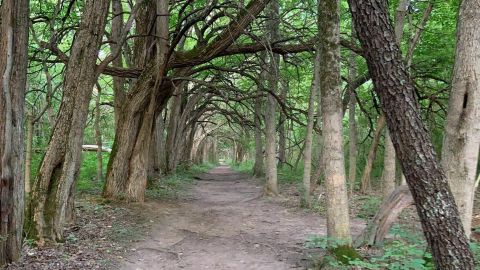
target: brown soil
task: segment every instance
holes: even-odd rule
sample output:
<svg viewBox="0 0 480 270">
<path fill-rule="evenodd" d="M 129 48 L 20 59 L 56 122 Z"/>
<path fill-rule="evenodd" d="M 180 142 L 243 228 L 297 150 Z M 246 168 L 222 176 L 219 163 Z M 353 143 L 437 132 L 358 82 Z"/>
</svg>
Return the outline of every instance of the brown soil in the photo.
<svg viewBox="0 0 480 270">
<path fill-rule="evenodd" d="M 189 196 L 179 201 L 171 202 L 150 201 L 143 205 L 144 214 L 149 213 L 155 223 L 145 240 L 134 244 L 132 254 L 121 260 L 119 268 L 123 270 L 178 269 L 256 269 L 260 270 L 303 269 L 307 268 L 312 255 L 318 254 L 319 250 L 309 250 L 303 246 L 309 235 L 326 235 L 326 220 L 317 214 L 295 208 L 288 208 L 277 199 L 266 198 L 262 196 L 262 185 L 247 175 L 233 172 L 229 167 L 221 166 L 206 174 L 200 176 Z M 352 234 L 358 235 L 364 227 L 364 222 L 360 220 L 352 220 Z"/>
</svg>

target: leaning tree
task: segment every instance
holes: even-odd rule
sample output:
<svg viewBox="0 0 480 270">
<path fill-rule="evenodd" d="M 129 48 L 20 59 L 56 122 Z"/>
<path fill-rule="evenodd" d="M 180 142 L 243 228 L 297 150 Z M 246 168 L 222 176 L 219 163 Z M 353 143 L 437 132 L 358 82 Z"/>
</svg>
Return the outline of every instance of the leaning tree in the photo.
<svg viewBox="0 0 480 270">
<path fill-rule="evenodd" d="M 379 0 L 369 0 L 365 1 L 349 0 L 350 9 L 358 36 L 363 48 L 369 71 L 373 81 L 375 89 L 381 100 L 382 108 L 385 113 L 390 135 L 415 203 L 427 241 L 431 249 L 434 261 L 438 269 L 474 269 L 473 255 L 469 248 L 468 240 L 465 234 L 456 205 L 445 175 L 437 159 L 430 137 L 421 117 L 419 104 L 416 97 L 415 88 L 405 65 L 402 59 L 399 47 L 396 41 L 395 33 L 389 17 L 386 2 Z"/>
</svg>

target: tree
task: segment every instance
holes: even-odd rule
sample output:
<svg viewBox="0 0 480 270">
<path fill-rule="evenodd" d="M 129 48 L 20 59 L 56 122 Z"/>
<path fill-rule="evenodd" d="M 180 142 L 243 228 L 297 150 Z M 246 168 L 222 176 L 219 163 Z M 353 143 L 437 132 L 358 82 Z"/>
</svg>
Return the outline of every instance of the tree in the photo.
<svg viewBox="0 0 480 270">
<path fill-rule="evenodd" d="M 55 242 L 63 239 L 63 228 L 73 209 L 73 196 L 74 184 L 81 162 L 81 148 L 83 141 L 83 132 L 88 114 L 88 107 L 90 99 L 98 74 L 96 67 L 96 60 L 101 44 L 110 2 L 106 0 L 97 1 L 89 0 L 85 4 L 81 22 L 74 41 L 64 77 L 62 102 L 48 148 L 45 153 L 32 192 L 30 204 L 28 211 L 28 231 L 31 237 L 37 239 L 38 244 L 42 245 L 46 242 Z"/>
<path fill-rule="evenodd" d="M 385 126 L 385 118 L 384 114 L 381 114 L 378 119 L 372 143 L 369 150 L 367 160 L 363 172 L 361 180 L 361 184 L 360 191 L 365 194 L 367 190 L 371 188 L 371 174 L 376 156 L 378 145 L 379 147 L 382 131 Z"/>
<path fill-rule="evenodd" d="M 355 117 L 356 103 L 356 95 L 355 90 L 353 87 L 353 83 L 357 75 L 357 67 L 355 55 L 352 51 L 348 59 L 349 77 L 349 82 L 348 86 L 349 98 L 348 108 L 349 112 L 348 116 L 349 128 L 349 171 L 348 178 L 350 193 L 354 193 L 357 171 L 357 146 L 358 142 L 357 133 L 357 126 Z M 352 28 L 352 36 L 354 36 L 354 31 Z"/>
<path fill-rule="evenodd" d="M 415 89 L 402 59 L 398 44 L 396 42 L 394 30 L 389 18 L 386 2 L 377 0 L 369 0 L 365 1 L 349 0 L 350 10 L 355 23 L 355 28 L 363 48 L 369 71 L 387 119 L 387 123 L 394 146 L 411 192 L 421 221 L 425 236 L 432 252 L 434 261 L 438 269 L 474 269 L 473 256 L 469 248 L 465 233 L 460 221 L 460 217 L 446 178 L 436 158 L 430 137 L 420 116 L 419 105 L 415 95 Z"/>
<path fill-rule="evenodd" d="M 442 165 L 445 170 L 446 176 L 449 181 L 451 189 L 456 201 L 467 237 L 470 237 L 477 165 L 479 156 L 480 138 L 480 41 L 480 33 L 477 28 L 480 22 L 480 14 L 477 1 L 465 0 L 461 2 L 457 26 L 457 42 L 455 63 L 447 117 L 445 127 L 445 132 L 442 150 Z"/>
<path fill-rule="evenodd" d="M 256 94 L 254 106 L 254 122 L 255 128 L 254 132 L 255 140 L 255 161 L 253 171 L 253 175 L 257 177 L 261 177 L 265 174 L 264 169 L 263 145 L 262 138 L 262 95 L 261 88 L 257 87 L 256 90 Z"/>
<path fill-rule="evenodd" d="M 383 189 L 384 197 L 387 198 L 391 192 L 393 192 L 395 188 L 396 157 L 394 147 L 389 134 L 388 130 L 386 130 L 385 134 L 384 161 L 384 168 L 382 176 Z M 404 30 L 404 21 L 408 8 L 410 0 L 401 0 L 398 5 L 396 9 L 395 20 L 395 26 L 394 26 L 396 40 L 400 47 L 402 39 Z"/>
<path fill-rule="evenodd" d="M 346 180 L 344 161 L 342 124 L 343 112 L 340 84 L 341 83 L 340 70 L 340 5 L 338 0 L 330 1 L 319 1 L 318 8 L 319 26 L 319 51 L 321 62 L 319 73 L 320 73 L 321 106 L 323 123 L 323 135 L 324 141 L 322 153 L 323 153 L 323 164 L 325 172 L 325 179 L 327 219 L 327 232 L 329 237 L 346 242 L 347 244 L 351 244 L 350 226 Z"/>
<path fill-rule="evenodd" d="M 0 5 L 0 60 L 0 267 L 19 258 L 22 245 L 22 231 L 24 216 L 24 175 L 23 171 L 24 165 L 23 129 L 24 99 L 27 76 L 28 20 L 29 2 L 25 0 L 3 0 Z"/>
<path fill-rule="evenodd" d="M 267 74 L 268 78 L 268 88 L 272 93 L 267 93 L 267 103 L 265 115 L 265 132 L 266 144 L 265 148 L 266 156 L 266 180 L 267 178 L 265 189 L 267 194 L 274 195 L 278 195 L 277 171 L 276 140 L 276 112 L 277 101 L 273 95 L 278 92 L 279 66 L 279 54 L 272 53 L 267 56 L 267 66 L 268 70 Z M 275 40 L 278 38 L 279 20 L 279 7 L 278 0 L 272 0 L 269 5 L 268 14 L 267 28 L 269 40 Z"/>
<path fill-rule="evenodd" d="M 150 121 L 150 115 L 161 113 L 175 90 L 171 78 L 165 78 L 166 71 L 173 70 L 173 77 L 185 77 L 192 74 L 188 68 L 205 63 L 221 55 L 225 55 L 226 49 L 241 35 L 243 31 L 267 5 L 268 0 L 253 0 L 238 15 L 236 19 L 231 21 L 222 31 L 207 43 L 200 43 L 196 48 L 186 51 L 175 51 L 178 44 L 191 25 L 205 18 L 212 7 L 208 6 L 190 20 L 189 16 L 183 19 L 188 19 L 185 30 L 180 22 L 176 34 L 169 42 L 168 31 L 160 40 L 166 44 L 161 45 L 170 49 L 164 53 L 166 58 L 159 61 L 154 58 L 148 60 L 144 68 L 140 69 L 140 74 L 134 69 L 136 76 L 140 75 L 128 93 L 127 97 L 122 106 L 122 112 L 123 116 L 117 125 L 112 152 L 107 169 L 106 182 L 104 188 L 103 195 L 108 198 L 125 199 L 131 201 L 144 201 L 144 195 L 147 172 L 148 157 L 142 156 L 149 151 L 144 151 L 145 141 L 150 142 L 153 128 L 153 117 Z M 154 113 L 147 110 L 150 101 L 151 106 L 155 105 Z M 111 75 L 123 75 L 122 70 Z M 235 51 L 227 53 L 235 54 L 239 52 Z M 162 74 L 161 79 L 156 75 Z M 158 16 L 159 19 L 167 16 Z M 263 50 L 256 47 L 257 51 Z"/>
<path fill-rule="evenodd" d="M 319 76 L 320 57 L 319 53 L 316 52 L 314 62 L 314 74 L 309 98 L 307 120 L 306 134 L 305 138 L 304 161 L 303 184 L 303 190 L 304 196 L 303 201 L 306 207 L 311 207 L 311 175 L 312 155 L 313 133 L 314 120 L 315 106 L 315 99 L 317 98 L 317 94 L 319 86 Z"/>
</svg>

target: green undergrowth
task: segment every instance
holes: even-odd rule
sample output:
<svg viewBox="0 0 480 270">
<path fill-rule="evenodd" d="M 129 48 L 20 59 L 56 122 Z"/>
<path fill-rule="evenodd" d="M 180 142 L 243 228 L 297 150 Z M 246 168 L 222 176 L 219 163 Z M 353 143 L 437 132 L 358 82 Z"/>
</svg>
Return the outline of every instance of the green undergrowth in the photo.
<svg viewBox="0 0 480 270">
<path fill-rule="evenodd" d="M 349 200 L 350 208 L 351 209 L 356 212 L 356 216 L 359 218 L 370 220 L 371 219 L 375 216 L 379 208 L 382 201 L 382 200 L 383 199 L 378 196 L 372 195 L 362 195 L 358 196 L 354 196 Z"/>
<path fill-rule="evenodd" d="M 426 242 L 421 231 L 413 231 L 403 226 L 395 225 L 390 232 L 391 237 L 383 246 L 366 249 L 362 249 L 355 252 L 350 248 L 345 248 L 345 243 L 341 241 L 322 236 L 311 236 L 305 244 L 307 248 L 314 248 L 322 250 L 326 254 L 320 258 L 312 258 L 314 264 L 317 269 L 358 269 L 381 270 L 385 269 L 392 270 L 408 270 L 412 269 L 425 270 L 435 269 L 431 254 L 428 250 Z M 477 265 L 480 261 L 480 246 L 476 243 L 471 243 L 470 247 L 474 254 Z"/>
<path fill-rule="evenodd" d="M 146 194 L 148 198 L 157 199 L 176 199 L 180 197 L 194 182 L 194 177 L 200 174 L 208 171 L 217 166 L 217 164 L 207 163 L 206 164 L 196 165 L 188 166 L 190 167 L 181 166 L 174 172 L 170 174 L 162 176 L 156 179 L 152 179 L 148 184 Z"/>
<path fill-rule="evenodd" d="M 100 194 L 103 188 L 104 182 L 97 180 L 97 161 L 96 152 L 85 152 L 82 154 L 83 159 L 78 178 L 76 188 L 77 192 L 81 193 L 96 194 Z M 108 153 L 103 153 L 102 156 L 103 176 L 105 176 L 107 166 L 110 154 Z"/>
<path fill-rule="evenodd" d="M 279 184 L 293 184 L 300 185 L 300 188 L 303 178 L 303 165 L 299 165 L 297 168 L 291 167 L 287 165 L 283 165 L 282 167 L 278 169 L 278 178 Z"/>
<path fill-rule="evenodd" d="M 253 170 L 254 162 L 253 160 L 249 160 L 239 163 L 237 163 L 231 160 L 227 160 L 226 163 L 236 172 L 238 172 L 248 174 L 252 174 Z"/>
<path fill-rule="evenodd" d="M 217 164 L 201 164 L 203 165 L 181 166 L 174 172 L 167 175 L 163 175 L 155 179 L 150 179 L 147 188 L 147 196 L 153 198 L 175 198 L 191 184 L 195 175 L 205 172 L 213 168 Z M 78 176 L 76 189 L 78 193 L 94 194 L 95 195 L 101 194 L 104 185 L 104 181 L 98 181 L 96 171 L 97 161 L 95 152 L 84 152 L 82 165 Z M 108 163 L 109 153 L 103 153 L 103 173 L 105 178 L 106 167 Z"/>
<path fill-rule="evenodd" d="M 301 165 L 296 168 L 292 168 L 290 165 L 285 165 L 277 169 L 278 180 L 279 184 L 301 184 L 303 177 L 303 166 Z M 234 171 L 249 174 L 253 174 L 254 160 L 248 160 L 240 163 L 236 163 L 230 159 L 227 163 Z"/>
</svg>

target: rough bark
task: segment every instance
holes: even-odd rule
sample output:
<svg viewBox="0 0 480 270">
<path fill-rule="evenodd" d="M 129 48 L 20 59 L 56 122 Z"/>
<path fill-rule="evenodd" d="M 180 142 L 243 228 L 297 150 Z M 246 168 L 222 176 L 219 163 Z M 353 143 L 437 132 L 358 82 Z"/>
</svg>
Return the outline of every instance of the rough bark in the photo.
<svg viewBox="0 0 480 270">
<path fill-rule="evenodd" d="M 385 199 L 395 188 L 396 157 L 395 150 L 389 134 L 388 129 L 385 134 L 384 145 L 384 169 L 382 174 L 383 192 Z M 398 5 L 396 10 L 395 19 L 395 34 L 396 40 L 400 47 L 403 34 L 404 22 L 407 12 L 410 0 L 401 0 Z"/>
<path fill-rule="evenodd" d="M 323 151 L 323 157 L 325 172 L 325 177 L 327 220 L 327 232 L 329 237 L 351 243 L 349 212 L 344 161 L 342 122 L 343 114 L 341 91 L 340 87 L 341 83 L 340 70 L 340 41 L 339 37 L 340 27 L 340 19 L 339 0 L 332 1 L 320 1 L 318 6 L 319 22 L 323 27 L 319 27 L 319 36 L 320 40 L 319 44 L 321 64 L 320 67 L 320 82 L 322 110 L 324 146 Z"/>
<path fill-rule="evenodd" d="M 156 5 L 158 16 L 152 16 L 163 22 L 159 25 L 162 29 L 157 29 L 159 47 L 154 61 L 150 61 L 145 70 L 131 89 L 122 107 L 122 117 L 118 122 L 112 153 L 109 161 L 103 195 L 108 198 L 123 199 L 129 201 L 143 201 L 148 175 L 149 153 L 148 149 L 151 144 L 153 125 L 157 106 L 163 109 L 166 102 L 172 93 L 172 87 L 166 84 L 163 79 L 167 62 L 168 30 L 168 0 L 159 1 Z M 143 65 L 146 61 L 143 57 L 150 55 L 147 51 L 153 43 L 145 41 L 136 44 L 137 65 Z"/>
<path fill-rule="evenodd" d="M 24 165 L 23 140 L 23 111 L 27 72 L 28 16 L 29 1 L 23 0 L 3 0 L 0 5 L 0 125 L 0 268 L 7 263 L 15 261 L 20 257 L 22 242 L 22 229 L 24 217 L 24 176 L 23 169 Z"/>
<path fill-rule="evenodd" d="M 457 40 L 456 55 L 452 85 L 446 122 L 444 140 L 442 150 L 442 164 L 460 213 L 465 231 L 468 237 L 470 236 L 473 207 L 475 181 L 479 154 L 480 138 L 480 32 L 477 28 L 480 24 L 480 11 L 478 7 L 478 1 L 463 0 L 460 8 L 457 29 Z"/>
<path fill-rule="evenodd" d="M 121 45 L 121 39 L 123 27 L 124 20 L 123 13 L 123 9 L 122 5 L 121 0 L 112 0 L 112 27 L 110 39 L 113 41 L 110 44 L 111 51 L 117 51 Z M 123 78 L 114 76 L 113 79 L 114 104 L 115 122 L 115 128 L 119 122 L 117 120 L 121 118 L 122 110 L 122 105 L 125 101 L 125 79 Z M 118 68 L 123 68 L 123 58 L 121 53 L 112 62 L 112 66 Z"/>
<path fill-rule="evenodd" d="M 267 96 L 267 103 L 265 117 L 265 134 L 266 144 L 265 148 L 266 156 L 266 182 L 265 191 L 267 195 L 278 195 L 277 171 L 276 148 L 276 110 L 277 102 L 274 96 L 270 92 Z M 267 27 L 269 39 L 274 40 L 278 36 L 279 24 L 278 15 L 279 17 L 279 7 L 278 0 L 274 0 L 269 3 Z M 278 87 L 279 65 L 279 55 L 275 54 L 271 54 L 268 58 L 268 87 L 271 92 L 276 93 Z"/>
<path fill-rule="evenodd" d="M 415 89 L 402 59 L 399 47 L 395 41 L 394 29 L 389 19 L 386 2 L 379 0 L 349 0 L 350 10 L 355 23 L 355 27 L 364 50 L 369 71 L 387 119 L 387 123 L 394 146 L 411 192 L 421 221 L 424 233 L 431 250 L 437 269 L 474 269 L 474 262 L 472 253 L 460 219 L 459 213 L 445 175 L 436 158 L 431 140 L 420 115 L 420 109 L 415 94 Z"/>
<path fill-rule="evenodd" d="M 80 25 L 75 38 L 65 73 L 63 85 L 63 96 L 57 119 L 50 141 L 39 170 L 32 193 L 29 211 L 29 226 L 27 230 L 31 237 L 35 238 L 40 246 L 46 242 L 54 242 L 63 239 L 63 227 L 69 214 L 67 204 L 73 203 L 71 191 L 78 173 L 81 161 L 81 152 L 83 140 L 83 132 L 88 114 L 88 107 L 94 84 L 96 80 L 96 62 L 102 39 L 109 7 L 109 1 L 105 0 L 99 1 L 86 1 Z"/>
<path fill-rule="evenodd" d="M 370 147 L 365 166 L 363 172 L 361 180 L 361 184 L 360 191 L 365 194 L 371 187 L 371 173 L 376 156 L 377 150 L 380 142 L 382 131 L 386 124 L 385 120 L 385 116 L 383 113 L 378 120 L 371 146 Z"/>
</svg>

